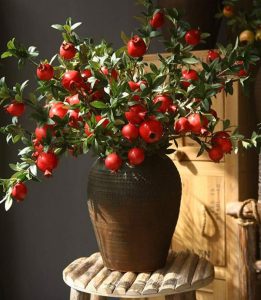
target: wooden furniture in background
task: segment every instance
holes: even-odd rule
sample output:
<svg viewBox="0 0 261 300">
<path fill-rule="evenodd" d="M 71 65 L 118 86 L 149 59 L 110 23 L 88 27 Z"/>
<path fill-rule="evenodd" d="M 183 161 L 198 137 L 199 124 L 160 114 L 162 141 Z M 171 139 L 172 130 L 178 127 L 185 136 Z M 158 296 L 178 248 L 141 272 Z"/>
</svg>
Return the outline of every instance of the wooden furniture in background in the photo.
<svg viewBox="0 0 261 300">
<path fill-rule="evenodd" d="M 242 277 L 246 280 L 248 275 L 246 271 L 245 261 L 242 260 L 243 250 L 240 240 L 242 232 L 235 220 L 225 215 L 225 207 L 229 202 L 240 201 L 250 198 L 257 198 L 257 154 L 253 151 L 244 151 L 240 148 L 238 154 L 226 155 L 224 159 L 218 164 L 211 162 L 206 154 L 197 158 L 198 145 L 187 139 L 180 140 L 178 151 L 172 157 L 180 173 L 183 184 L 183 194 L 180 215 L 173 240 L 172 246 L 175 251 L 190 249 L 210 260 L 215 265 L 215 280 L 207 287 L 197 292 L 197 300 L 247 300 L 248 296 L 245 292 L 245 287 L 242 283 Z M 223 119 L 230 119 L 232 124 L 239 125 L 239 131 L 248 136 L 255 127 L 255 117 L 253 111 L 253 99 L 247 99 L 242 93 L 239 85 L 235 82 L 233 95 L 226 95 L 221 91 L 213 101 L 213 107 L 217 112 L 218 116 Z M 147 55 L 145 59 L 157 65 L 159 61 L 157 55 Z M 207 55 L 207 51 L 199 51 L 194 54 L 204 61 Z"/>
<path fill-rule="evenodd" d="M 66 284 L 71 287 L 71 293 L 70 300 L 85 300 L 89 299 L 88 294 L 95 295 L 101 300 L 107 297 L 134 298 L 157 297 L 163 296 L 168 300 L 195 300 L 195 290 L 208 284 L 214 279 L 214 269 L 213 265 L 203 258 L 193 253 L 187 251 L 178 253 L 170 252 L 165 267 L 150 273 L 140 273 L 112 271 L 106 268 L 103 263 L 100 253 L 95 253 L 89 257 L 79 258 L 66 267 L 63 273 L 63 278 Z"/>
</svg>

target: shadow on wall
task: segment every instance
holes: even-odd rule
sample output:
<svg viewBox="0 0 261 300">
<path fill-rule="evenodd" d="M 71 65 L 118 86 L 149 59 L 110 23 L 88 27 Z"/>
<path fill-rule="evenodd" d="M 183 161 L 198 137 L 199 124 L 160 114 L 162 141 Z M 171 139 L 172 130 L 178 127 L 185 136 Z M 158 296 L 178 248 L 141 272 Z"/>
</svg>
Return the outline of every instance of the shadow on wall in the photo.
<svg viewBox="0 0 261 300">
<path fill-rule="evenodd" d="M 27 199 L 21 204 L 15 204 L 7 214 L 2 205 L 0 209 L 0 233 L 1 237 L 0 260 L 0 300 L 63 300 L 69 298 L 69 291 L 62 279 L 62 269 L 79 256 L 88 256 L 91 252 L 96 251 L 97 247 L 87 212 L 86 198 L 87 174 L 93 159 L 90 154 L 76 159 L 69 157 L 61 160 L 58 168 L 53 177 L 40 183 L 28 183 L 29 194 Z M 125 31 L 128 35 L 138 25 L 132 17 L 138 14 L 139 8 L 134 5 L 134 1 L 124 1 L 116 0 L 106 1 L 98 0 L 94 2 L 81 0 L 75 1 L 63 1 L 59 0 L 45 1 L 20 0 L 0 0 L 0 9 L 3 13 L 1 17 L 0 47 L 2 52 L 7 41 L 14 36 L 26 44 L 35 45 L 40 51 L 42 57 L 52 57 L 62 41 L 57 31 L 50 28 L 51 24 L 64 22 L 69 15 L 76 21 L 81 21 L 85 24 L 79 28 L 79 34 L 92 36 L 97 40 L 104 38 L 113 42 L 116 47 L 121 47 L 120 30 Z M 8 60 L 0 68 L 1 75 L 5 74 L 10 85 L 17 81 L 21 82 L 28 78 L 32 81 L 34 76 L 32 71 L 34 67 L 28 66 L 21 72 L 17 72 L 16 63 Z M 14 146 L 4 146 L 3 137 L 0 137 L 0 177 L 9 176 L 8 163 L 17 161 L 17 153 Z M 25 117 L 22 122 L 27 126 L 33 126 Z M 10 117 L 1 115 L 0 124 Z"/>
</svg>

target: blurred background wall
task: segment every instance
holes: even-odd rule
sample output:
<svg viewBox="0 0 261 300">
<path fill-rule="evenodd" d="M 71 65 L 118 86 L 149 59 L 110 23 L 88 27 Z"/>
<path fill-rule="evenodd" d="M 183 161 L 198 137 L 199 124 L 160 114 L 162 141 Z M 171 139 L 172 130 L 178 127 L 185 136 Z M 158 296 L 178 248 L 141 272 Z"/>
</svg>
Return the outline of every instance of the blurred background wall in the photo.
<svg viewBox="0 0 261 300">
<path fill-rule="evenodd" d="M 95 239 L 87 213 L 86 202 L 86 184 L 88 171 L 93 160 L 90 154 L 76 159 L 70 157 L 62 159 L 58 168 L 53 177 L 41 183 L 28 183 L 29 195 L 23 204 L 15 204 L 9 212 L 4 212 L 4 205 L 0 209 L 0 300 L 62 300 L 69 299 L 69 290 L 63 282 L 62 277 L 62 269 L 74 259 L 83 256 L 87 256 L 92 252 L 97 250 Z M 59 32 L 51 28 L 51 24 L 59 23 L 64 24 L 66 17 L 71 16 L 75 22 L 80 21 L 84 23 L 78 30 L 80 34 L 93 37 L 97 40 L 104 38 L 111 41 L 115 47 L 121 47 L 120 30 L 125 31 L 128 35 L 138 25 L 132 16 L 139 14 L 139 7 L 135 6 L 135 1 L 109 0 L 111 1 L 97 0 L 93 1 L 79 0 L 75 1 L 55 0 L 36 1 L 32 0 L 0 0 L 0 7 L 1 14 L 0 23 L 0 43 L 1 53 L 5 49 L 6 43 L 10 38 L 14 37 L 28 45 L 36 45 L 42 58 L 50 58 L 57 52 L 62 41 Z M 21 72 L 17 72 L 16 63 L 11 60 L 1 61 L 0 70 L 1 76 L 5 75 L 10 85 L 17 81 L 21 82 L 28 78 L 33 81 L 35 71 L 33 66 L 28 66 Z M 16 150 L 13 146 L 4 146 L 3 137 L 0 136 L 0 178 L 6 177 L 9 173 L 8 163 L 17 161 Z M 4 123 L 9 117 L 0 112 L 0 123 Z M 26 126 L 31 126 L 30 121 L 26 117 L 22 120 Z"/>
</svg>

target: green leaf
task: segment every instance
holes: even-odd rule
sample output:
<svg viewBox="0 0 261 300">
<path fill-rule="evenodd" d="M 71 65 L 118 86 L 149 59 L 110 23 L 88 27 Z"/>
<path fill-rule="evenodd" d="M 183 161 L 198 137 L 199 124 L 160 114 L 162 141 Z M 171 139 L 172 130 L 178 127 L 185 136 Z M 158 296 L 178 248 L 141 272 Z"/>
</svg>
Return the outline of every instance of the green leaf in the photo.
<svg viewBox="0 0 261 300">
<path fill-rule="evenodd" d="M 150 38 L 154 38 L 162 35 L 161 34 L 159 31 L 152 31 L 153 32 L 150 32 L 149 36 Z"/>
<path fill-rule="evenodd" d="M 10 196 L 6 199 L 5 204 L 5 210 L 8 211 L 11 207 L 13 203 L 13 200 Z"/>
<path fill-rule="evenodd" d="M 107 104 L 101 101 L 93 101 L 89 104 L 93 107 L 99 109 L 103 109 L 107 108 Z"/>
<path fill-rule="evenodd" d="M 55 29 L 60 31 L 64 31 L 64 29 L 62 25 L 58 24 L 54 24 L 50 26 Z"/>
<path fill-rule="evenodd" d="M 3 59 L 8 58 L 8 57 L 12 57 L 13 55 L 11 52 L 7 51 L 5 52 L 1 55 L 2 60 Z"/>
<path fill-rule="evenodd" d="M 71 26 L 71 30 L 73 30 L 80 26 L 82 23 L 80 22 L 78 22 L 76 23 Z"/>
<path fill-rule="evenodd" d="M 33 176 L 37 176 L 37 167 L 34 163 L 34 165 L 31 165 L 29 169 L 30 171 Z"/>
<path fill-rule="evenodd" d="M 223 123 L 223 130 L 225 130 L 229 128 L 230 126 L 230 120 L 226 119 L 228 120 L 224 120 Z"/>
<path fill-rule="evenodd" d="M 18 142 L 21 138 L 21 136 L 19 135 L 17 135 L 13 137 L 12 140 L 14 144 Z"/>
<path fill-rule="evenodd" d="M 161 85 L 165 82 L 166 78 L 166 75 L 162 75 L 162 76 L 157 77 L 152 86 L 153 90 L 154 89 Z"/>
<path fill-rule="evenodd" d="M 15 164 L 11 164 L 10 162 L 9 166 L 11 170 L 12 169 L 14 171 L 18 171 L 17 165 Z"/>
<path fill-rule="evenodd" d="M 126 44 L 129 42 L 130 38 L 122 31 L 121 32 L 121 38 L 125 45 Z"/>
<path fill-rule="evenodd" d="M 200 62 L 196 59 L 197 58 L 192 57 L 190 58 L 183 58 L 182 61 L 187 64 L 196 64 Z"/>
</svg>

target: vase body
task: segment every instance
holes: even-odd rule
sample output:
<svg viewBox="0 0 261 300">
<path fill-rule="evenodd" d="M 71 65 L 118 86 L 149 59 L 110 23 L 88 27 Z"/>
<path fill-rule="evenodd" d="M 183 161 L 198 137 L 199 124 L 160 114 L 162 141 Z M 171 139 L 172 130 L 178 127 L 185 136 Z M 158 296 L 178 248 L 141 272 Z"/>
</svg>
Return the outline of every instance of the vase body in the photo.
<svg viewBox="0 0 261 300">
<path fill-rule="evenodd" d="M 146 272 L 155 270 L 164 266 L 178 217 L 181 197 L 181 182 L 179 174 L 174 164 L 168 157 L 153 156 L 148 158 L 139 166 L 135 167 L 131 167 L 125 164 L 118 172 L 112 173 L 106 169 L 102 160 L 98 159 L 94 164 L 89 174 L 88 189 L 88 207 L 98 244 L 105 266 L 110 269 L 121 271 Z"/>
</svg>

